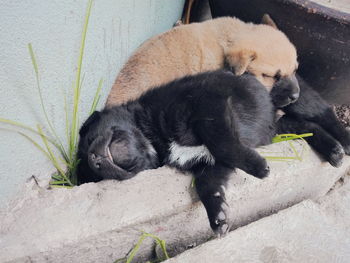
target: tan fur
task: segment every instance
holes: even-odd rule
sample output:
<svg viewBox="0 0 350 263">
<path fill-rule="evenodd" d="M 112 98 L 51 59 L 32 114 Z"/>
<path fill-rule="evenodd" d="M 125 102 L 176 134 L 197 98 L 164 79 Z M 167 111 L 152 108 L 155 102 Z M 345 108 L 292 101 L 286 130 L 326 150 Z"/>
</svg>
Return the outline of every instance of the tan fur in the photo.
<svg viewBox="0 0 350 263">
<path fill-rule="evenodd" d="M 292 75 L 297 66 L 297 57 L 295 48 L 281 31 L 267 25 L 258 25 L 250 23 L 245 23 L 235 18 L 223 17 L 199 23 L 179 26 L 152 38 L 141 45 L 129 59 L 120 72 L 107 99 L 106 106 L 109 107 L 136 98 L 149 89 L 186 75 L 223 68 L 225 59 L 238 76 L 246 71 L 255 75 L 260 82 L 270 89 L 274 82 L 273 77 L 279 69 L 282 76 Z"/>
</svg>

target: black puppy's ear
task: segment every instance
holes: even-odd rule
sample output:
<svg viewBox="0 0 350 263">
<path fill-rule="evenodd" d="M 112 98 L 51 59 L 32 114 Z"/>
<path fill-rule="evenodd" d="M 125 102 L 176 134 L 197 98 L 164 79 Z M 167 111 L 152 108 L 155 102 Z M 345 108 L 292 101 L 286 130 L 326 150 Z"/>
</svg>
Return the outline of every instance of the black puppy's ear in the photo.
<svg viewBox="0 0 350 263">
<path fill-rule="evenodd" d="M 278 29 L 278 28 L 276 24 L 268 14 L 264 14 L 261 21 L 261 24 L 265 24 L 270 26 L 276 29 Z"/>
<path fill-rule="evenodd" d="M 102 114 L 98 111 L 94 111 L 83 124 L 79 132 L 80 137 L 84 136 L 88 131 L 90 126 L 94 123 L 100 119 L 100 114 Z"/>
</svg>

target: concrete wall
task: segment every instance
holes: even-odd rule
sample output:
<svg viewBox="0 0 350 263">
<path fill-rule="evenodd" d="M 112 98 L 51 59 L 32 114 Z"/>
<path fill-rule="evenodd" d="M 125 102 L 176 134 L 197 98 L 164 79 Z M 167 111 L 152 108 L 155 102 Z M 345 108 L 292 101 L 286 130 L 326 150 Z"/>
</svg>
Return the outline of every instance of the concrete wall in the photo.
<svg viewBox="0 0 350 263">
<path fill-rule="evenodd" d="M 57 0 L 53 1 L 33 0 L 0 1 L 0 117 L 6 118 L 34 126 L 38 123 L 45 123 L 40 104 L 35 82 L 35 77 L 27 47 L 28 42 L 32 43 L 37 59 L 45 102 L 49 115 L 61 138 L 65 133 L 64 106 L 63 94 L 67 91 L 68 99 L 72 98 L 71 88 L 74 80 L 83 23 L 87 4 L 87 0 Z M 171 28 L 174 22 L 180 17 L 184 1 L 164 0 L 94 0 L 87 36 L 86 49 L 83 67 L 84 79 L 81 103 L 82 120 L 86 118 L 95 91 L 100 78 L 104 79 L 100 108 L 103 104 L 117 73 L 132 51 L 147 38 Z M 32 175 L 40 177 L 48 177 L 54 169 L 43 154 L 24 138 L 8 129 L 13 129 L 9 126 L 0 124 L 0 205 L 2 205 L 19 190 L 24 181 Z"/>
</svg>

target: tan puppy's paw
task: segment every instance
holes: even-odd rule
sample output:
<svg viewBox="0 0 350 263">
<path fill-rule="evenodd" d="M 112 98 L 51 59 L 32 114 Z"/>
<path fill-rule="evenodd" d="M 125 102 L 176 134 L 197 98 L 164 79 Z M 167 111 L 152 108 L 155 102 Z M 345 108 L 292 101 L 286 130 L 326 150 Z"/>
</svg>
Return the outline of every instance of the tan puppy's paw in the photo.
<svg viewBox="0 0 350 263">
<path fill-rule="evenodd" d="M 256 52 L 252 50 L 242 49 L 240 48 L 235 47 L 228 49 L 225 54 L 225 61 L 228 66 L 232 72 L 236 75 L 241 75 L 245 72 L 246 72 L 249 65 L 249 64 L 257 58 L 257 56 Z"/>
</svg>

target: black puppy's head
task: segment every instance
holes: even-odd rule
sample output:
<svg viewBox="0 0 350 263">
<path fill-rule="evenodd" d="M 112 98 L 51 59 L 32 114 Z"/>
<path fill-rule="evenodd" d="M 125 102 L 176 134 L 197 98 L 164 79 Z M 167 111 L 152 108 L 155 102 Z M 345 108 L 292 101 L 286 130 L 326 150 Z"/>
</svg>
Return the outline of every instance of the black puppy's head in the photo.
<svg viewBox="0 0 350 263">
<path fill-rule="evenodd" d="M 117 108 L 100 112 L 96 111 L 85 121 L 80 130 L 80 139 L 78 147 L 78 159 L 80 160 L 77 172 L 79 184 L 90 182 L 96 182 L 105 179 L 111 179 L 124 180 L 135 176 L 139 171 L 158 167 L 158 159 L 155 151 L 149 142 L 134 124 L 132 114 L 122 107 Z"/>
<path fill-rule="evenodd" d="M 281 108 L 293 103 L 299 98 L 300 90 L 299 86 L 298 81 L 295 74 L 293 74 L 289 76 L 282 77 L 277 74 L 276 77 L 276 81 L 271 91 L 270 90 L 270 95 L 272 99 L 273 104 L 278 108 Z"/>
</svg>

